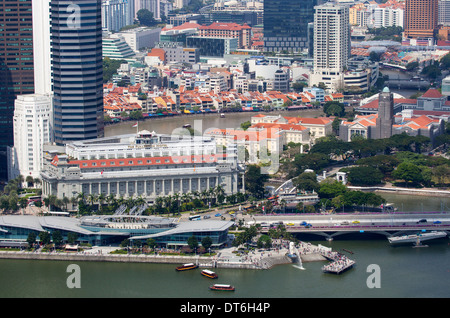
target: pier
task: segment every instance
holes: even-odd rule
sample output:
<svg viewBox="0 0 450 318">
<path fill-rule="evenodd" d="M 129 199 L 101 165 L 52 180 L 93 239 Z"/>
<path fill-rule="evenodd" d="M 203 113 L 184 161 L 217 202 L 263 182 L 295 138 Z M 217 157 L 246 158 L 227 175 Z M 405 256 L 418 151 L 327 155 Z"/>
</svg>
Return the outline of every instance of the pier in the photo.
<svg viewBox="0 0 450 318">
<path fill-rule="evenodd" d="M 356 263 L 355 261 L 348 258 L 344 255 L 337 252 L 333 252 L 331 250 L 327 251 L 323 251 L 322 254 L 325 258 L 332 262 L 331 263 L 322 267 L 323 272 L 328 273 L 336 274 L 340 274 L 353 267 Z"/>
</svg>

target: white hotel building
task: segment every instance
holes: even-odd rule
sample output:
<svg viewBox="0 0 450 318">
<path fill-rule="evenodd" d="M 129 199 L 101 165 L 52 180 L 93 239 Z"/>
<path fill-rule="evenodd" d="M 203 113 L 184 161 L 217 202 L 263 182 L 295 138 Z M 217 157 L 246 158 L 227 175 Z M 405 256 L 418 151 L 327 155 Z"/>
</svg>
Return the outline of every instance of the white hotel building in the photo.
<svg viewBox="0 0 450 318">
<path fill-rule="evenodd" d="M 349 11 L 348 7 L 339 5 L 330 2 L 323 5 L 315 6 L 314 23 L 314 68 L 310 78 L 310 86 L 317 85 L 322 82 L 334 93 L 344 88 L 344 71 L 347 67 L 347 63 L 350 52 L 350 40 Z"/>
<path fill-rule="evenodd" d="M 8 179 L 16 178 L 19 174 L 25 178 L 29 176 L 36 178 L 40 177 L 39 173 L 43 165 L 42 159 L 43 145 L 52 141 L 52 124 L 53 120 L 52 105 L 52 99 L 50 94 L 30 94 L 26 95 L 19 95 L 15 101 L 15 108 L 13 120 L 14 134 L 14 146 L 8 149 Z"/>
<path fill-rule="evenodd" d="M 43 190 L 43 196 L 55 195 L 59 198 L 77 196 L 80 192 L 87 196 L 91 194 L 107 196 L 111 194 L 117 197 L 141 197 L 151 204 L 157 197 L 192 192 L 201 192 L 220 185 L 227 195 L 242 191 L 239 180 L 242 172 L 237 161 L 237 149 L 229 147 L 226 154 L 218 153 L 215 141 L 212 137 L 164 135 L 143 131 L 133 134 L 74 142 L 65 146 L 65 153 L 48 152 L 44 154 L 45 162 L 41 175 Z"/>
</svg>

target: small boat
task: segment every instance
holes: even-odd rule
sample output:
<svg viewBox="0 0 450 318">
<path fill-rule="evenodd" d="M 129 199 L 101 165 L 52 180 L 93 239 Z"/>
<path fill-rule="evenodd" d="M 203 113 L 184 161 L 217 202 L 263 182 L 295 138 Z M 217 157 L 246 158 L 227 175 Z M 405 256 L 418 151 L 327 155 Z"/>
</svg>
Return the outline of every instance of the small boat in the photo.
<svg viewBox="0 0 450 318">
<path fill-rule="evenodd" d="M 220 116 L 220 118 L 225 118 L 225 114 L 223 113 L 221 113 Z"/>
<path fill-rule="evenodd" d="M 190 124 L 187 124 L 183 125 L 183 128 L 189 128 L 192 126 Z"/>
<path fill-rule="evenodd" d="M 208 270 L 202 270 L 201 275 L 205 276 L 206 277 L 214 279 L 218 278 L 218 276 L 215 272 Z"/>
<path fill-rule="evenodd" d="M 211 290 L 226 291 L 235 291 L 235 287 L 231 285 L 221 284 L 215 284 L 209 287 Z"/>
<path fill-rule="evenodd" d="M 183 266 L 176 267 L 176 271 L 181 271 L 190 270 L 198 268 L 198 265 L 193 263 L 190 263 L 186 264 L 181 265 Z"/>
</svg>

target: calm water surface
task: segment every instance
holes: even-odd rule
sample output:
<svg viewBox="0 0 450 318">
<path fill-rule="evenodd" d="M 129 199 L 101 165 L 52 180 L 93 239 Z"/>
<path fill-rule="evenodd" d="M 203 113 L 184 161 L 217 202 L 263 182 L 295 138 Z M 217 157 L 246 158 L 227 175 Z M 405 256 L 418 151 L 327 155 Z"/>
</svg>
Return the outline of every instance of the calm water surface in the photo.
<svg viewBox="0 0 450 318">
<path fill-rule="evenodd" d="M 213 281 L 200 275 L 200 270 L 176 272 L 173 265 L 122 263 L 78 262 L 81 270 L 81 289 L 69 289 L 66 285 L 66 280 L 70 274 L 65 272 L 70 262 L 50 261 L 0 260 L 0 297 L 25 297 L 54 298 L 58 297 L 107 298 L 237 298 L 391 298 L 409 298 L 413 297 L 426 298 L 450 298 L 450 247 L 447 239 L 430 243 L 428 248 L 412 248 L 411 246 L 391 247 L 385 239 L 356 241 L 312 242 L 332 247 L 335 251 L 349 250 L 355 253 L 347 256 L 356 261 L 356 267 L 340 275 L 324 274 L 320 268 L 328 262 L 313 262 L 303 263 L 304 271 L 291 264 L 277 266 L 269 270 L 215 269 L 220 278 Z M 377 264 L 380 269 L 381 288 L 369 288 L 366 282 L 370 274 L 367 269 L 370 264 Z M 234 284 L 236 288 L 235 293 L 216 293 L 207 288 L 213 283 Z"/>
</svg>

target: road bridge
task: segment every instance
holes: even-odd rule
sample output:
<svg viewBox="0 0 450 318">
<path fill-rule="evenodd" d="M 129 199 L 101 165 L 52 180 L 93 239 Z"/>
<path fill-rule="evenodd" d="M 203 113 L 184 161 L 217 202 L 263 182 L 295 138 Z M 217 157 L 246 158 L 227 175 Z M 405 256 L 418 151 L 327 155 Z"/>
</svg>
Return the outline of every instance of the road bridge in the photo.
<svg viewBox="0 0 450 318">
<path fill-rule="evenodd" d="M 268 231 L 271 226 L 274 227 L 282 222 L 288 232 L 293 233 L 316 234 L 330 240 L 340 235 L 356 233 L 370 233 L 382 235 L 387 237 L 419 232 L 424 231 L 444 231 L 450 234 L 450 213 L 444 212 L 425 212 L 421 213 L 357 213 L 335 214 L 299 214 L 257 215 L 246 221 L 247 224 L 261 224 L 263 233 Z"/>
</svg>

